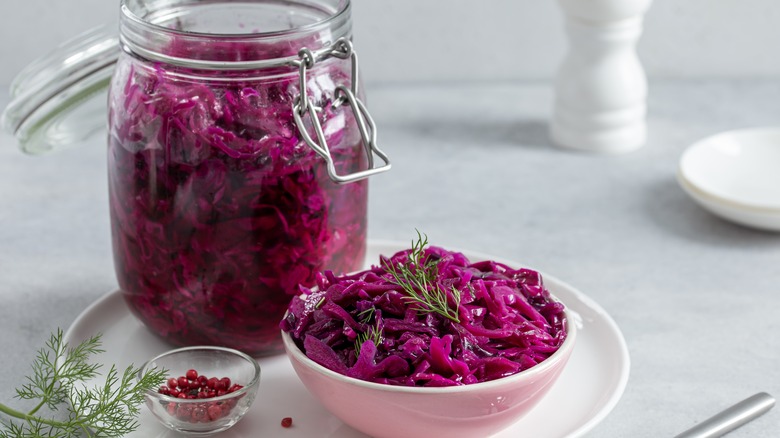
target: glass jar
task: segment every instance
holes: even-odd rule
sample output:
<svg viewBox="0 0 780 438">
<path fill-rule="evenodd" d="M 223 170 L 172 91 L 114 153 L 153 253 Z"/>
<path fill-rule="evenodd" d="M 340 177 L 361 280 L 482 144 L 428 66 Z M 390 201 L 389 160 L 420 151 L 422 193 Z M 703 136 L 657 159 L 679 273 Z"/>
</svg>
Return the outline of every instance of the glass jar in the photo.
<svg viewBox="0 0 780 438">
<path fill-rule="evenodd" d="M 174 345 L 212 344 L 236 348 L 258 357 L 282 351 L 279 324 L 291 297 L 299 292 L 299 285 L 313 286 L 318 271 L 348 272 L 362 268 L 366 246 L 367 177 L 390 168 L 388 158 L 377 148 L 374 125 L 359 97 L 356 56 L 351 46 L 350 0 L 211 0 L 125 0 L 121 2 L 119 54 L 110 82 L 108 102 L 108 168 L 110 213 L 115 267 L 120 290 L 133 313 L 155 333 Z M 385 162 L 375 167 L 374 154 Z"/>
</svg>

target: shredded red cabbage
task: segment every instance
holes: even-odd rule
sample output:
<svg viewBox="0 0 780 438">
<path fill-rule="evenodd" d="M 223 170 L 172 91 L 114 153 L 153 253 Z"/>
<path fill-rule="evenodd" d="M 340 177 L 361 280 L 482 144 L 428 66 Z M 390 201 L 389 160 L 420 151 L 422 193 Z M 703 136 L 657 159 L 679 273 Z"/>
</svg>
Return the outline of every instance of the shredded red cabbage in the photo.
<svg viewBox="0 0 780 438">
<path fill-rule="evenodd" d="M 286 316 L 279 324 L 310 359 L 338 373 L 366 381 L 393 385 L 434 387 L 470 384 L 498 379 L 530 368 L 546 359 L 558 349 L 566 338 L 564 305 L 551 298 L 538 272 L 528 269 L 515 269 L 493 261 L 470 262 L 463 254 L 429 246 L 424 251 L 424 264 L 438 259 L 436 283 L 445 291 L 454 286 L 460 293 L 457 322 L 438 313 L 421 311 L 419 305 L 412 303 L 385 266 L 408 262 L 411 250 L 401 251 L 389 258 L 381 258 L 379 266 L 354 274 L 338 276 L 329 271 L 318 276 L 316 289 L 301 287 L 302 295 L 292 299 Z M 455 300 L 452 293 L 447 295 L 451 306 Z"/>
<path fill-rule="evenodd" d="M 152 331 L 175 345 L 216 344 L 236 348 L 256 356 L 281 351 L 278 324 L 299 284 L 314 285 L 316 273 L 328 268 L 340 273 L 360 269 L 365 253 L 367 182 L 337 185 L 329 179 L 324 161 L 302 142 L 293 119 L 292 103 L 299 90 L 297 70 L 208 72 L 156 65 L 123 54 L 112 82 L 110 104 L 109 173 L 110 205 L 115 266 L 119 285 L 130 308 Z M 319 116 L 339 174 L 365 168 L 366 161 L 351 112 L 333 108 L 335 84 L 350 84 L 349 62 L 331 59 L 309 71 L 307 86 L 313 104 L 321 108 Z M 211 53 L 184 53 L 188 56 L 226 60 L 268 58 L 297 53 L 295 46 L 283 53 L 258 53 L 236 43 L 225 45 L 211 44 L 200 49 Z M 170 54 L 179 54 L 175 45 L 169 48 Z"/>
</svg>

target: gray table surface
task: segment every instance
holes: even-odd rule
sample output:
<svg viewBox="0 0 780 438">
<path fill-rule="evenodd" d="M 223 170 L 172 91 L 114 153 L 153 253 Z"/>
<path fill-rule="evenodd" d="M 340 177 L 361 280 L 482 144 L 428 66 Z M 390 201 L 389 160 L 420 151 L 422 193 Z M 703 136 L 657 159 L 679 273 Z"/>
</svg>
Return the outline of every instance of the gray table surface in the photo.
<svg viewBox="0 0 780 438">
<path fill-rule="evenodd" d="M 643 149 L 621 156 L 590 155 L 559 150 L 548 144 L 546 123 L 553 97 L 549 82 L 482 85 L 371 86 L 369 105 L 378 123 L 381 145 L 393 158 L 394 170 L 371 181 L 369 232 L 371 238 L 409 241 L 415 228 L 425 231 L 435 244 L 473 250 L 523 262 L 565 280 L 601 304 L 614 317 L 628 342 L 632 363 L 629 384 L 618 406 L 588 437 L 670 437 L 739 400 L 761 390 L 780 396 L 780 235 L 740 227 L 714 217 L 694 204 L 675 183 L 676 164 L 683 149 L 695 140 L 723 130 L 776 124 L 780 113 L 780 80 L 721 80 L 701 81 L 653 80 L 649 102 L 649 142 Z M 105 151 L 102 138 L 47 156 L 31 157 L 19 153 L 11 136 L 0 135 L 0 331 L 0 400 L 10 400 L 37 350 L 57 326 L 66 329 L 87 305 L 115 287 L 108 226 Z M 732 437 L 773 438 L 780 434 L 780 407 L 733 433 Z M 0 92 L 0 105 L 5 106 L 9 96 Z"/>
</svg>

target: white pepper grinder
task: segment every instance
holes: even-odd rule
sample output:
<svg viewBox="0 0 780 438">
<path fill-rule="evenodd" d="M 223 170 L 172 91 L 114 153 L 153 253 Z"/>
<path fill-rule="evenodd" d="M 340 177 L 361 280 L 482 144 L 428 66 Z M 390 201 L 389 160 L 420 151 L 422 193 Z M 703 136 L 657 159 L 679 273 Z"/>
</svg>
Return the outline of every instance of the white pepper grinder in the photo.
<svg viewBox="0 0 780 438">
<path fill-rule="evenodd" d="M 555 105 L 550 127 L 551 140 L 558 146 L 585 151 L 608 153 L 622 153 L 641 148 L 646 143 L 647 82 L 646 75 L 636 52 L 636 44 L 642 32 L 643 18 L 652 0 L 557 0 L 565 13 L 569 47 L 569 51 L 559 70 L 555 85 Z"/>
</svg>

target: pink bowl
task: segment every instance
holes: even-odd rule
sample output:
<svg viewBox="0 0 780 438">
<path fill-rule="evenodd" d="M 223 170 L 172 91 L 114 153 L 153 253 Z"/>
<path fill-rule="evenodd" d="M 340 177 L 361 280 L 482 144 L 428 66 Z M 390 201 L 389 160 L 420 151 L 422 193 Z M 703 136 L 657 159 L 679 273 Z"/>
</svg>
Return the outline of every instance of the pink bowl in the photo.
<svg viewBox="0 0 780 438">
<path fill-rule="evenodd" d="M 568 361 L 575 343 L 576 331 L 573 315 L 567 310 L 567 338 L 558 350 L 542 363 L 517 374 L 492 381 L 455 387 L 429 388 L 394 386 L 363 381 L 345 376 L 328 369 L 311 360 L 297 347 L 288 333 L 282 333 L 285 348 L 295 371 L 308 390 L 334 415 L 355 429 L 377 438 L 393 438 L 470 437 L 483 438 L 497 433 L 513 424 L 533 409 L 553 385 Z"/>
</svg>

